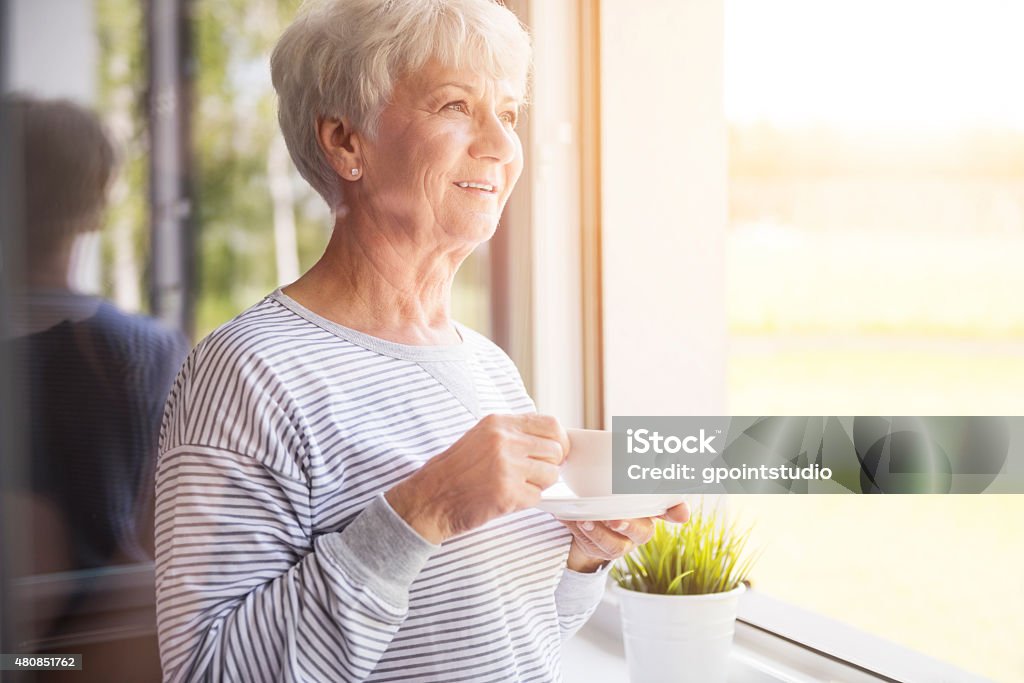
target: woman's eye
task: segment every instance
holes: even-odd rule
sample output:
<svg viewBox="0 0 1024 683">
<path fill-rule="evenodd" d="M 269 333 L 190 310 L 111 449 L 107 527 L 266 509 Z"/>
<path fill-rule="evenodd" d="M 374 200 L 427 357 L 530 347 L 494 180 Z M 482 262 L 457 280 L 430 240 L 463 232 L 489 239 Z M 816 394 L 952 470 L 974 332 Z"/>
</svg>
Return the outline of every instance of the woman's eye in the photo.
<svg viewBox="0 0 1024 683">
<path fill-rule="evenodd" d="M 466 113 L 468 110 L 464 102 L 453 102 L 446 105 L 445 104 L 445 108 L 454 111 L 461 113 Z"/>
<path fill-rule="evenodd" d="M 514 127 L 517 122 L 517 116 L 512 112 L 504 112 L 498 117 L 508 125 Z"/>
</svg>

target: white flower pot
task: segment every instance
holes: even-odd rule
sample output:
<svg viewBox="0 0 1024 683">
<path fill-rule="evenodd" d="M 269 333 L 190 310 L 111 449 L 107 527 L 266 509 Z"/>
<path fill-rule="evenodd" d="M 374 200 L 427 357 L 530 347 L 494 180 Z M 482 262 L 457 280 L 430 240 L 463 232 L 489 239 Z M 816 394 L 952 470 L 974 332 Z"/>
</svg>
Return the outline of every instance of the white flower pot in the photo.
<svg viewBox="0 0 1024 683">
<path fill-rule="evenodd" d="M 619 601 L 625 650 L 631 681 L 637 683 L 725 683 L 729 669 L 729 660 L 739 599 L 746 587 L 742 584 L 729 592 L 700 595 L 677 596 L 648 594 L 627 590 L 614 584 L 613 590 Z"/>
</svg>

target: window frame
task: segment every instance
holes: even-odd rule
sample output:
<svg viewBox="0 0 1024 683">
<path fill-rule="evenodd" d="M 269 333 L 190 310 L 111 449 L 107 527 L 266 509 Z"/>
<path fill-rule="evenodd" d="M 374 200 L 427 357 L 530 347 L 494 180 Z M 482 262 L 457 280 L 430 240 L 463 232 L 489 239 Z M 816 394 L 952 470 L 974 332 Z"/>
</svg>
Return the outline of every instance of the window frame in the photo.
<svg viewBox="0 0 1024 683">
<path fill-rule="evenodd" d="M 582 113 L 595 85 L 596 73 L 581 79 L 583 46 L 593 49 L 581 27 L 581 16 L 594 17 L 594 3 L 576 0 L 555 3 L 532 0 L 507 0 L 506 4 L 531 31 L 535 51 L 530 108 L 517 129 L 524 149 L 525 168 L 492 241 L 492 307 L 494 340 L 507 351 L 516 364 L 540 412 L 556 416 L 566 426 L 602 426 L 591 397 L 597 395 L 583 388 L 601 385 L 600 351 L 591 345 L 581 358 L 586 339 L 599 339 L 594 326 L 595 303 L 600 301 L 600 290 L 583 285 L 596 279 L 595 238 L 599 240 L 594 195 L 585 191 L 596 179 L 583 172 L 596 147 L 586 142 L 596 139 L 595 119 Z"/>
<path fill-rule="evenodd" d="M 626 3 L 600 2 L 601 206 L 602 291 L 605 425 L 613 415 L 724 415 L 727 408 L 726 385 L 727 336 L 725 263 L 727 200 L 727 143 L 723 99 L 724 0 L 696 3 L 650 0 L 640 12 Z"/>
</svg>

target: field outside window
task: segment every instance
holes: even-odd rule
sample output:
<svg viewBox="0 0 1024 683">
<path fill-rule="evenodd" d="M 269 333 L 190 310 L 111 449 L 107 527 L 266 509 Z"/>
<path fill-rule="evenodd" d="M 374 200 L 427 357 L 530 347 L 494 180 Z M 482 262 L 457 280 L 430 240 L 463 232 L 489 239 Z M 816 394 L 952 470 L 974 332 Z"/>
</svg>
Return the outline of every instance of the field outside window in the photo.
<svg viewBox="0 0 1024 683">
<path fill-rule="evenodd" d="M 1017 87 L 1024 48 L 1013 28 L 1024 25 L 1024 8 L 1012 3 L 817 3 L 799 0 L 769 3 L 727 0 L 725 26 L 725 106 L 729 127 L 728 281 L 730 414 L 740 415 L 1024 415 L 1024 268 L 1024 91 Z M 1024 496 L 733 497 L 735 509 L 755 522 L 768 549 L 754 576 L 756 587 L 997 681 L 1024 681 L 1024 659 L 1017 649 L 1024 635 L 1024 550 Z"/>
</svg>

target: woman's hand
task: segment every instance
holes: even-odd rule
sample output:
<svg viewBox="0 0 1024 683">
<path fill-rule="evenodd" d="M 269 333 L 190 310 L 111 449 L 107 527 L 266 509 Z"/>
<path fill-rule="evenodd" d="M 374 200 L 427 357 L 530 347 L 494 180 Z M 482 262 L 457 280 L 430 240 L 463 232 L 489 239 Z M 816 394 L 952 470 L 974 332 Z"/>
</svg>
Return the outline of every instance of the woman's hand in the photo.
<svg viewBox="0 0 1024 683">
<path fill-rule="evenodd" d="M 628 520 L 617 520 L 597 522 L 585 521 L 581 522 L 562 521 L 574 535 L 567 563 L 568 567 L 575 571 L 587 573 L 595 571 L 607 562 L 615 560 L 627 554 L 634 548 L 647 542 L 654 533 L 654 518 L 637 518 Z M 683 523 L 689 520 L 690 512 L 686 503 L 681 503 L 671 508 L 658 517 L 672 522 Z"/>
<path fill-rule="evenodd" d="M 387 492 L 385 496 L 391 507 L 425 539 L 436 544 L 448 538 L 480 526 L 497 517 L 534 506 L 540 499 L 541 493 L 558 479 L 560 466 L 569 448 L 568 436 L 556 418 L 538 414 L 490 415 L 481 420 L 446 451 L 432 458 L 414 474 Z"/>
</svg>

